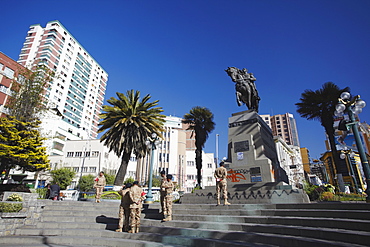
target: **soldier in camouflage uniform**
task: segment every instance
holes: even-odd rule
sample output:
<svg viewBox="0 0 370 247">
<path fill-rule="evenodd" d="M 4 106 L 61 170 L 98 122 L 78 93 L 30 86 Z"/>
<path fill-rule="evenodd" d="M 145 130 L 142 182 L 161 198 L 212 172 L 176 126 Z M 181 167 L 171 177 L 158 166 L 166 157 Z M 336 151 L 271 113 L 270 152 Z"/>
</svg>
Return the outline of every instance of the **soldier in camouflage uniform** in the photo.
<svg viewBox="0 0 370 247">
<path fill-rule="evenodd" d="M 160 192 L 160 198 L 161 210 L 160 214 L 163 214 L 164 210 L 164 198 L 166 193 L 165 192 L 165 188 L 163 186 L 166 181 L 166 177 L 165 172 L 163 169 L 160 173 L 161 177 Z"/>
<path fill-rule="evenodd" d="M 100 203 L 101 194 L 103 193 L 103 190 L 106 185 L 106 179 L 102 170 L 99 174 L 99 176 L 95 178 L 94 183 L 94 187 L 96 190 L 96 198 L 95 202 Z"/>
<path fill-rule="evenodd" d="M 163 221 L 171 221 L 172 219 L 172 204 L 173 198 L 172 194 L 173 192 L 174 186 L 172 182 L 172 175 L 169 175 L 169 173 L 166 177 L 166 181 L 164 182 L 163 187 L 165 189 L 164 204 L 164 209 L 163 211 L 164 217 Z"/>
<path fill-rule="evenodd" d="M 137 233 L 139 232 L 140 224 L 140 218 L 141 214 L 142 202 L 144 198 L 144 194 L 142 189 L 138 185 L 138 181 L 135 181 L 130 189 L 129 193 L 130 201 L 131 199 L 130 210 L 131 210 L 130 214 L 131 226 L 131 230 L 129 230 L 129 233 Z"/>
<path fill-rule="evenodd" d="M 227 179 L 226 181 L 227 175 L 227 170 L 224 166 L 224 162 L 223 161 L 220 163 L 220 167 L 217 168 L 214 173 L 214 176 L 216 179 L 217 205 L 220 205 L 220 201 L 221 191 L 222 189 L 225 202 L 224 200 L 224 205 L 230 205 L 230 204 L 227 199 L 228 199 L 227 194 Z"/>
<path fill-rule="evenodd" d="M 131 201 L 129 196 L 129 192 L 132 185 L 130 184 L 132 183 L 127 183 L 119 192 L 119 193 L 121 196 L 121 202 L 119 210 L 119 225 L 117 230 L 116 228 L 116 232 L 122 232 L 122 230 L 127 231 L 129 231 L 130 210 L 130 205 Z"/>
</svg>

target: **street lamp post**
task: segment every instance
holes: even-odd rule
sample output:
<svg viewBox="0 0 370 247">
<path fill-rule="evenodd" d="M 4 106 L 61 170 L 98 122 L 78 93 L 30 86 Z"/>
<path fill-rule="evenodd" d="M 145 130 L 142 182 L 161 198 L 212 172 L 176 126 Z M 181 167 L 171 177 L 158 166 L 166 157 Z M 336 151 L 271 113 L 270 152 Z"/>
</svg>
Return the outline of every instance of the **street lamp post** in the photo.
<svg viewBox="0 0 370 247">
<path fill-rule="evenodd" d="M 151 148 L 151 157 L 149 170 L 148 187 L 148 192 L 145 199 L 144 203 L 150 204 L 153 203 L 152 185 L 153 170 L 154 158 L 154 151 L 156 148 L 156 141 L 158 141 L 158 138 L 156 133 L 152 133 L 151 137 L 147 142 L 146 144 Z"/>
<path fill-rule="evenodd" d="M 355 139 L 356 144 L 360 157 L 366 180 L 366 185 L 367 187 L 365 191 L 366 195 L 366 202 L 370 203 L 370 169 L 368 161 L 361 141 L 360 136 L 355 118 L 355 114 L 359 114 L 366 105 L 365 101 L 361 100 L 359 95 L 355 96 L 351 101 L 351 96 L 349 92 L 344 92 L 340 95 L 339 102 L 336 106 L 336 110 L 335 115 L 339 116 L 343 115 L 343 111 L 347 113 L 349 117 L 349 122 L 346 126 L 351 126 Z"/>
<path fill-rule="evenodd" d="M 216 163 L 215 161 L 216 165 L 217 168 L 217 164 L 219 163 L 219 142 L 218 144 L 219 140 L 219 134 L 216 134 Z"/>
<path fill-rule="evenodd" d="M 359 191 L 359 190 L 357 181 L 355 172 L 354 171 L 352 163 L 350 158 L 353 157 L 354 153 L 353 154 L 352 150 L 341 150 L 344 152 L 340 154 L 340 158 L 342 159 L 346 159 L 346 162 L 350 169 L 352 184 L 354 185 L 356 192 L 357 195 Z"/>
</svg>

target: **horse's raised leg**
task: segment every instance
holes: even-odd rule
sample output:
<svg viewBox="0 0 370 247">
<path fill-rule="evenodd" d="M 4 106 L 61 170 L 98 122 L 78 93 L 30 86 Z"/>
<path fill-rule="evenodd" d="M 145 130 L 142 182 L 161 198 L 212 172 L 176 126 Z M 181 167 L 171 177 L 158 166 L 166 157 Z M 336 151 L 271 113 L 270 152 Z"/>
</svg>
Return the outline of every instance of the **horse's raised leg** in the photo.
<svg viewBox="0 0 370 247">
<path fill-rule="evenodd" d="M 241 95 L 242 97 L 241 93 L 237 92 L 236 93 L 236 99 L 238 106 L 241 106 L 242 104 Z"/>
</svg>

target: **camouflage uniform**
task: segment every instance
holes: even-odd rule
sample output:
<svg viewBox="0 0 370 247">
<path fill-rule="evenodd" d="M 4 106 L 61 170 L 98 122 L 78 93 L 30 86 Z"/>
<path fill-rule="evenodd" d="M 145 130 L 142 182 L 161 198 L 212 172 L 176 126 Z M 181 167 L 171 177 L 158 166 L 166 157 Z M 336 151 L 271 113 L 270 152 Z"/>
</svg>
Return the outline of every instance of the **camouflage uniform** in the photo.
<svg viewBox="0 0 370 247">
<path fill-rule="evenodd" d="M 225 200 L 224 205 L 230 205 L 230 203 L 226 200 L 228 199 L 227 194 L 227 179 L 226 181 L 227 175 L 227 169 L 222 165 L 216 169 L 214 173 L 214 177 L 216 178 L 216 183 L 217 201 L 217 205 L 220 205 L 220 202 L 221 190 L 223 191 L 223 195 L 224 199 Z"/>
<path fill-rule="evenodd" d="M 164 182 L 163 186 L 165 190 L 164 201 L 164 205 L 163 211 L 164 217 L 165 217 L 163 221 L 168 221 L 172 220 L 172 204 L 173 198 L 172 194 L 173 192 L 174 186 L 171 180 L 169 182 L 168 180 Z"/>
<path fill-rule="evenodd" d="M 166 177 L 164 175 L 162 178 L 161 176 L 160 192 L 160 197 L 161 211 L 162 215 L 164 211 L 164 200 L 166 193 L 165 188 L 163 186 L 166 181 Z"/>
<path fill-rule="evenodd" d="M 102 176 L 99 175 L 94 181 L 94 187 L 96 190 L 96 202 L 100 202 L 101 195 L 103 192 L 103 190 L 106 185 L 106 180 L 104 174 L 100 175 Z"/>
<path fill-rule="evenodd" d="M 140 222 L 141 211 L 143 198 L 143 190 L 137 185 L 133 185 L 135 186 L 132 186 L 129 192 L 129 196 L 131 201 L 130 208 L 131 230 L 128 232 L 135 233 L 139 232 Z"/>
<path fill-rule="evenodd" d="M 119 210 L 119 226 L 117 230 L 115 231 L 121 232 L 123 228 L 125 232 L 129 230 L 130 210 L 130 204 L 131 202 L 129 194 L 130 188 L 127 188 L 120 191 L 119 192 L 120 196 L 121 194 L 121 202 Z"/>
</svg>

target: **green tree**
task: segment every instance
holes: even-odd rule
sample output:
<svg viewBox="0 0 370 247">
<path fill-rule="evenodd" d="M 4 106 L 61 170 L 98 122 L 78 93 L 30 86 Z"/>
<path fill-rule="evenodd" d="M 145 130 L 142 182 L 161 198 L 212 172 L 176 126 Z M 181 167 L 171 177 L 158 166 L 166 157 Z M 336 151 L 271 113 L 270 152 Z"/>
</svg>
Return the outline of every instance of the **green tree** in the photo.
<svg viewBox="0 0 370 247">
<path fill-rule="evenodd" d="M 18 71 L 18 76 L 13 82 L 11 88 L 12 92 L 12 96 L 9 100 L 7 106 L 10 116 L 14 116 L 16 119 L 24 121 L 34 121 L 40 117 L 40 113 L 44 111 L 47 105 L 46 100 L 44 96 L 44 92 L 49 84 L 55 77 L 55 73 L 47 67 L 43 65 L 37 65 L 30 69 L 26 69 L 20 68 Z"/>
<path fill-rule="evenodd" d="M 116 174 L 105 174 L 106 182 L 106 184 L 112 185 L 114 182 L 116 176 L 114 175 Z"/>
<path fill-rule="evenodd" d="M 127 178 L 124 182 L 124 184 L 131 183 L 132 185 L 135 180 L 134 178 L 131 177 Z"/>
<path fill-rule="evenodd" d="M 336 148 L 334 136 L 335 132 L 333 125 L 334 123 L 334 115 L 335 107 L 342 92 L 349 91 L 351 90 L 347 87 L 341 90 L 338 86 L 331 82 L 326 82 L 328 83 L 323 84 L 322 88 L 315 91 L 308 89 L 304 91 L 301 95 L 300 102 L 296 103 L 297 108 L 297 112 L 303 117 L 309 120 L 314 120 L 319 121 L 324 128 L 328 137 L 335 164 L 337 165 L 340 163 L 339 159 L 339 155 Z"/>
<path fill-rule="evenodd" d="M 64 167 L 59 169 L 53 170 L 50 172 L 53 180 L 53 183 L 58 183 L 58 184 L 62 190 L 66 189 L 71 183 L 76 174 L 77 173 L 73 170 L 69 168 Z"/>
<path fill-rule="evenodd" d="M 195 149 L 196 157 L 197 179 L 197 187 L 201 187 L 202 175 L 201 177 L 202 163 L 202 151 L 207 139 L 209 135 L 215 128 L 215 124 L 213 121 L 214 115 L 209 109 L 204 107 L 196 106 L 191 109 L 189 113 L 185 114 L 182 122 L 189 125 L 187 129 L 192 131 L 192 137 L 195 133 L 195 141 L 196 151 Z"/>
<path fill-rule="evenodd" d="M 79 180 L 79 187 L 80 191 L 89 192 L 87 191 L 93 190 L 95 176 L 90 174 L 88 175 L 83 175 Z"/>
<path fill-rule="evenodd" d="M 101 114 L 101 119 L 99 133 L 106 131 L 101 137 L 101 141 L 108 147 L 110 151 L 114 151 L 117 156 L 121 157 L 121 164 L 116 176 L 114 183 L 114 185 L 121 186 L 123 182 L 126 173 L 129 160 L 132 153 L 136 155 L 137 158 L 142 158 L 147 154 L 148 150 L 146 142 L 152 133 L 156 133 L 160 138 L 163 130 L 164 117 L 166 117 L 160 113 L 164 111 L 161 107 L 157 107 L 158 101 L 149 102 L 151 96 L 148 94 L 140 100 L 140 92 L 132 90 L 127 92 L 126 95 L 116 92 L 118 98 L 111 97 L 107 102 L 111 105 L 104 105 L 103 108 L 104 113 Z"/>
<path fill-rule="evenodd" d="M 41 170 L 49 167 L 49 161 L 46 152 L 46 148 L 42 146 L 44 138 L 41 137 L 39 132 L 37 129 L 40 123 L 39 121 L 27 122 L 20 121 L 12 117 L 2 117 L 0 120 L 0 171 L 5 171 L 8 173 L 10 169 L 14 168 L 25 171 L 30 171 L 32 172 Z"/>
<path fill-rule="evenodd" d="M 152 180 L 152 186 L 155 187 L 160 187 L 161 183 L 161 178 L 162 177 L 158 176 L 153 175 Z"/>
</svg>

